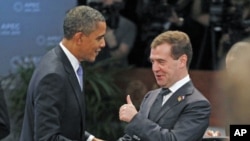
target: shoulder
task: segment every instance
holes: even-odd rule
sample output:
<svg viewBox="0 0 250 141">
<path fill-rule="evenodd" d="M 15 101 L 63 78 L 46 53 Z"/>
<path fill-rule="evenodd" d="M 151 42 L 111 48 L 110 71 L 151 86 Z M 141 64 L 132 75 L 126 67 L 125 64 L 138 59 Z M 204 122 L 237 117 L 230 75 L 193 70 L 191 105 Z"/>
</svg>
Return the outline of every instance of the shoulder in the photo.
<svg viewBox="0 0 250 141">
<path fill-rule="evenodd" d="M 187 98 L 189 102 L 201 101 L 205 101 L 208 102 L 207 98 L 196 88 L 192 82 L 191 80 L 190 82 L 189 82 L 183 86 L 181 92 L 186 92 L 186 98 Z"/>
<path fill-rule="evenodd" d="M 65 62 L 61 57 L 54 54 L 55 53 L 55 49 L 53 49 L 51 50 L 45 54 L 36 67 L 34 72 L 33 77 L 37 78 L 36 80 L 40 78 L 41 79 L 46 78 L 50 78 L 51 76 L 56 77 L 58 77 L 62 79 L 65 79 L 67 72 L 66 70 L 67 66 Z M 69 65 L 68 67 L 70 67 Z"/>
<path fill-rule="evenodd" d="M 120 16 L 120 23 L 121 25 L 125 25 L 131 28 L 136 29 L 136 26 L 134 22 L 123 16 Z"/>
<path fill-rule="evenodd" d="M 155 94 L 160 92 L 161 90 L 161 88 L 156 88 L 158 89 L 155 89 L 148 91 L 144 98 L 146 98 L 150 97 Z"/>
<path fill-rule="evenodd" d="M 187 102 L 188 103 L 192 105 L 202 105 L 206 106 L 205 105 L 209 107 L 211 105 L 209 101 L 197 88 L 193 87 L 193 91 L 190 95 L 186 96 Z M 191 104 L 192 103 L 194 104 Z"/>
</svg>

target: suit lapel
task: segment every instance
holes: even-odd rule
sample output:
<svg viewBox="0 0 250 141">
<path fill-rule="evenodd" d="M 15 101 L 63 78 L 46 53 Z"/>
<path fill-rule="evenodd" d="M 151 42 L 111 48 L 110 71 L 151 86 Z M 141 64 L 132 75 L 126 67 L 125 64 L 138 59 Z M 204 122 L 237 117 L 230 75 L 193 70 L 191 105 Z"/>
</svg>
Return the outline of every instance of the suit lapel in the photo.
<svg viewBox="0 0 250 141">
<path fill-rule="evenodd" d="M 162 109 L 161 109 L 159 114 L 156 116 L 155 120 L 156 122 L 165 114 L 173 107 L 181 103 L 185 100 L 186 96 L 192 93 L 193 89 L 193 87 L 192 82 L 189 82 L 183 86 L 174 93 L 173 94 L 166 102 L 162 107 Z"/>
<path fill-rule="evenodd" d="M 70 73 L 69 76 L 70 83 L 72 87 L 72 88 L 74 91 L 74 93 L 76 97 L 81 109 L 82 109 L 83 103 L 84 105 L 83 100 L 84 100 L 83 93 L 81 90 L 81 87 L 80 89 L 78 81 L 75 75 L 75 73 Z"/>
<path fill-rule="evenodd" d="M 150 94 L 145 97 L 146 99 L 147 97 L 148 101 L 146 105 L 146 107 L 150 107 L 149 108 L 145 108 L 146 112 L 145 110 L 145 116 L 148 117 L 149 115 L 150 110 L 153 104 L 161 90 L 162 89 L 158 89 L 156 90 Z"/>
<path fill-rule="evenodd" d="M 78 102 L 82 117 L 84 118 L 84 93 L 82 92 L 76 76 L 73 68 L 67 57 L 60 47 L 60 46 L 56 47 L 55 50 L 56 53 L 60 58 L 64 64 L 65 69 L 69 76 L 68 77 L 70 83 L 74 92 L 74 94 Z"/>
</svg>

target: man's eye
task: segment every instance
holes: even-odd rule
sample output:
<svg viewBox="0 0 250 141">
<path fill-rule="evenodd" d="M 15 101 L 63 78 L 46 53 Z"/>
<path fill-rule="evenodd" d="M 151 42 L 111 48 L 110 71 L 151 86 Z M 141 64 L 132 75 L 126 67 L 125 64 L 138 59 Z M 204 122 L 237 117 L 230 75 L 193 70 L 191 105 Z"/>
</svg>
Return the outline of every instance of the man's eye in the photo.
<svg viewBox="0 0 250 141">
<path fill-rule="evenodd" d="M 164 61 L 159 61 L 160 64 L 164 64 L 166 62 Z"/>
<path fill-rule="evenodd" d="M 105 36 L 101 36 L 97 38 L 98 41 L 102 40 L 104 37 Z"/>
</svg>

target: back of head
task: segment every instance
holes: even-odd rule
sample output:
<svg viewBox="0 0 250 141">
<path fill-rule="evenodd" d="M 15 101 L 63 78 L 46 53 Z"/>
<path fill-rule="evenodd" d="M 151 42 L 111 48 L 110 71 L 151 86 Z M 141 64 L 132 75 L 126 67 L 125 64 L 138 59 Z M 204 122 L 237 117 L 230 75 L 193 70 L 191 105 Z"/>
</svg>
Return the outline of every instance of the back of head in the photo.
<svg viewBox="0 0 250 141">
<path fill-rule="evenodd" d="M 172 47 L 172 57 L 175 59 L 177 59 L 184 54 L 187 55 L 188 60 L 187 61 L 187 68 L 189 68 L 192 58 L 193 53 L 192 48 L 192 46 L 189 38 L 187 34 L 183 32 L 179 31 L 167 31 L 160 34 L 153 40 L 151 44 L 151 48 L 154 48 L 162 44 L 166 43 L 171 45 Z"/>
<path fill-rule="evenodd" d="M 250 110 L 245 110 L 246 105 L 248 105 L 250 100 L 250 94 L 249 96 L 250 90 L 249 83 L 250 75 L 249 77 L 250 61 L 250 43 L 246 41 L 239 41 L 232 46 L 228 52 L 226 56 L 226 75 L 222 77 L 222 78 L 220 85 L 224 86 L 222 87 L 227 98 L 223 101 L 225 105 L 226 116 L 229 123 L 230 124 L 244 124 L 249 123 L 250 114 Z"/>
<path fill-rule="evenodd" d="M 226 56 L 226 67 L 228 72 L 231 73 L 240 71 L 244 71 L 244 69 L 250 69 L 250 50 L 250 42 L 245 41 L 241 41 L 236 43 L 231 47 Z"/>
<path fill-rule="evenodd" d="M 83 32 L 86 35 L 88 35 L 94 31 L 96 27 L 98 22 L 105 22 L 105 19 L 103 15 L 98 11 L 88 6 L 85 6 L 81 5 L 83 6 L 78 6 L 68 11 L 65 17 L 63 26 L 64 32 L 64 37 L 67 39 L 71 39 L 75 33 L 79 32 Z"/>
</svg>

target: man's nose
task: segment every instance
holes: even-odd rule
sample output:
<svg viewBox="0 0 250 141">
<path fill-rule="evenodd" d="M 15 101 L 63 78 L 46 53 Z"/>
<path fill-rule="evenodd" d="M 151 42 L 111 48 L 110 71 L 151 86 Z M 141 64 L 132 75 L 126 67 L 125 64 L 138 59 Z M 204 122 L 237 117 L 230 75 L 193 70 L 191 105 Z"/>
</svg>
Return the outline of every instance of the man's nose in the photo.
<svg viewBox="0 0 250 141">
<path fill-rule="evenodd" d="M 103 49 L 106 45 L 106 43 L 104 39 L 100 42 L 102 43 L 100 45 Z"/>
</svg>

